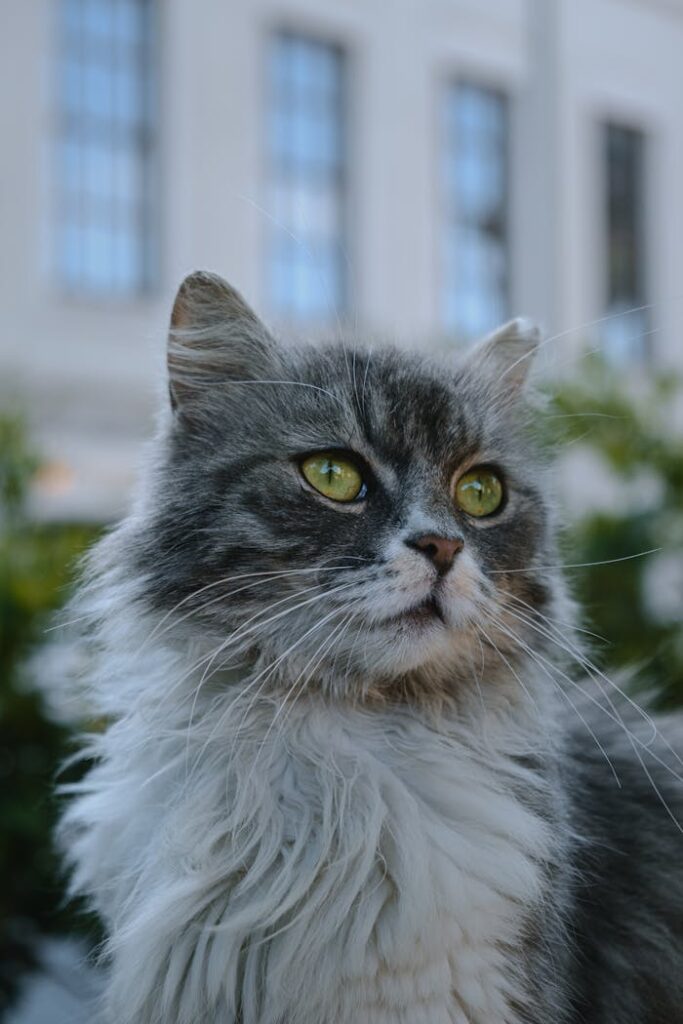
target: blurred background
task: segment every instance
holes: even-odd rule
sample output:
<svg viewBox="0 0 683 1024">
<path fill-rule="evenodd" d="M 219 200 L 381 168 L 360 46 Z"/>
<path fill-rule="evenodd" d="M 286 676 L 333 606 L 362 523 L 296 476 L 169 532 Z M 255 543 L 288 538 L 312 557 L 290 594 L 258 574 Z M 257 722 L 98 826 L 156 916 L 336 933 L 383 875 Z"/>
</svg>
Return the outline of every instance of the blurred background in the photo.
<svg viewBox="0 0 683 1024">
<path fill-rule="evenodd" d="M 465 345 L 512 314 L 532 315 L 546 330 L 541 373 L 551 399 L 538 431 L 559 445 L 558 484 L 567 519 L 563 550 L 590 626 L 604 637 L 593 654 L 608 669 L 632 663 L 663 705 L 683 703 L 683 62 L 683 0 L 4 0 L 0 53 L 0 823 L 0 1008 L 14 1024 L 74 1022 L 91 979 L 76 964 L 98 935 L 86 916 L 66 903 L 49 835 L 56 808 L 51 792 L 58 763 L 69 751 L 69 730 L 48 713 L 31 681 L 36 652 L 49 675 L 50 614 L 67 598 L 78 553 L 127 507 L 141 441 L 149 435 L 164 390 L 163 345 L 173 293 L 185 272 L 204 267 L 226 276 L 268 320 L 284 332 L 329 335 L 344 329 L 425 348 Z"/>
</svg>

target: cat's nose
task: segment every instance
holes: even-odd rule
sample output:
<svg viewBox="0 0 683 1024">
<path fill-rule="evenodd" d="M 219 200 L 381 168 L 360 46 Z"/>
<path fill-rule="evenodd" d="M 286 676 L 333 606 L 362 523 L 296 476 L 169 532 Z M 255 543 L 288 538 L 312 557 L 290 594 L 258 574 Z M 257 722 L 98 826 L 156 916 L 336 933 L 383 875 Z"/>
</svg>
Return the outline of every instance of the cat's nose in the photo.
<svg viewBox="0 0 683 1024">
<path fill-rule="evenodd" d="M 451 567 L 457 554 L 461 551 L 464 545 L 463 539 L 459 537 L 442 537 L 433 533 L 406 540 L 407 545 L 423 553 L 434 565 L 440 575 L 445 575 Z"/>
</svg>

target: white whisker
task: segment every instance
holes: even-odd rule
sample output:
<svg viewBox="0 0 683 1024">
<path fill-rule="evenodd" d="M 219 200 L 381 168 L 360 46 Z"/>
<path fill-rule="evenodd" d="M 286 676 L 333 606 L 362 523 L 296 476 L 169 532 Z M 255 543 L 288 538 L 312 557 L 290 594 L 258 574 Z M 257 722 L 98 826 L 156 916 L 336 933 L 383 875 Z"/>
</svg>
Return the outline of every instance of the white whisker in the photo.
<svg viewBox="0 0 683 1024">
<path fill-rule="evenodd" d="M 202 611 L 216 603 L 220 603 L 237 594 L 264 584 L 298 575 L 325 572 L 349 571 L 352 567 L 346 566 L 327 566 L 298 569 L 264 571 L 252 573 L 247 573 L 214 581 L 192 592 L 165 614 L 155 628 L 146 639 L 140 650 L 153 638 L 160 636 L 183 621 Z M 206 602 L 194 607 L 178 619 L 174 619 L 170 626 L 159 632 L 161 626 L 175 611 L 207 590 L 240 579 L 250 578 L 255 576 L 264 577 L 227 593 L 222 593 Z"/>
<path fill-rule="evenodd" d="M 617 783 L 621 789 L 621 782 L 614 766 L 604 747 L 590 725 L 570 698 L 568 694 L 560 687 L 556 687 L 570 705 L 591 736 L 610 768 Z M 533 649 L 522 647 L 522 642 L 511 629 L 506 635 L 526 651 L 528 655 L 544 672 L 547 678 L 554 682 L 547 669 L 544 670 Z M 528 696 L 528 691 L 509 661 L 489 638 L 484 634 L 485 638 L 490 642 L 513 674 Z M 498 628 L 502 628 L 499 621 L 490 616 L 491 620 Z"/>
<path fill-rule="evenodd" d="M 661 546 L 621 557 L 591 562 L 547 565 L 534 565 L 523 567 L 509 569 L 493 570 L 489 570 L 489 575 L 494 575 L 514 573 L 521 573 L 541 571 L 560 570 L 583 568 L 613 564 L 640 558 L 657 553 L 663 550 Z"/>
<path fill-rule="evenodd" d="M 683 769 L 683 759 L 671 745 L 658 728 L 654 720 L 632 697 L 607 675 L 602 671 L 582 652 L 559 633 L 560 639 L 544 631 L 535 623 L 520 613 L 515 613 L 508 609 L 509 614 L 530 626 L 550 640 L 576 660 L 596 683 L 615 714 L 620 715 L 609 694 L 604 691 L 602 684 L 603 682 L 616 692 L 639 716 L 652 731 L 651 737 L 648 742 L 642 741 L 643 748 L 650 749 L 656 739 L 663 745 Z"/>
<path fill-rule="evenodd" d="M 584 698 L 588 700 L 617 725 L 621 728 L 631 744 L 635 744 L 646 752 L 677 781 L 683 783 L 683 777 L 653 751 L 650 744 L 642 740 L 628 729 L 617 711 L 607 708 L 597 700 L 594 696 L 584 689 L 569 675 L 523 641 L 501 621 L 491 618 L 499 629 L 511 638 L 515 642 L 528 654 L 540 663 L 558 675 L 581 693 Z"/>
</svg>

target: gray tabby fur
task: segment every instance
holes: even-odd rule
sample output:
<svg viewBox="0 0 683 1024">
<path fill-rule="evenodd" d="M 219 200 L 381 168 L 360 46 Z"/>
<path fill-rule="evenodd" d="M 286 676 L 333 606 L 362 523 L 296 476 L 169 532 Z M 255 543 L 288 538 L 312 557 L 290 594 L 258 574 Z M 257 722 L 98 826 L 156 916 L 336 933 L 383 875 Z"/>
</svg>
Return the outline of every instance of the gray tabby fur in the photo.
<svg viewBox="0 0 683 1024">
<path fill-rule="evenodd" d="M 86 895 L 108 929 L 106 1020 L 120 1024 L 673 1024 L 683 1021 L 683 837 L 674 819 L 683 820 L 676 723 L 653 723 L 587 663 L 559 565 L 548 467 L 530 440 L 525 378 L 538 333 L 517 320 L 453 364 L 347 342 L 320 349 L 278 344 L 231 286 L 209 274 L 195 274 L 183 284 L 174 309 L 169 347 L 170 401 L 133 513 L 94 549 L 76 606 L 90 650 L 82 693 L 109 728 L 84 742 L 95 764 L 75 790 L 61 825 L 61 841 L 72 868 L 73 892 Z M 331 448 L 355 451 L 369 482 L 365 501 L 342 507 L 315 493 L 300 477 L 300 455 Z M 469 520 L 451 500 L 451 480 L 477 463 L 496 465 L 507 483 L 503 511 L 485 520 Z M 426 533 L 462 539 L 464 547 L 444 577 L 411 543 Z M 405 615 L 437 587 L 442 617 Z"/>
</svg>

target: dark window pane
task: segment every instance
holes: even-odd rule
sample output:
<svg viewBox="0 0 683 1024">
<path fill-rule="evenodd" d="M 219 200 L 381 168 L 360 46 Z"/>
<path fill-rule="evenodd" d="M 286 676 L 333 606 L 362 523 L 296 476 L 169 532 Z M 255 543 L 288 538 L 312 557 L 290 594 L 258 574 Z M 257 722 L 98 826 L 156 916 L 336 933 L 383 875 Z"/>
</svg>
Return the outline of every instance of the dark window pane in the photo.
<svg viewBox="0 0 683 1024">
<path fill-rule="evenodd" d="M 485 334 L 508 316 L 508 191 L 509 187 L 508 132 L 508 106 L 506 97 L 498 91 L 462 81 L 449 89 L 445 99 L 443 126 L 444 143 L 442 173 L 445 207 L 442 266 L 444 284 L 443 313 L 446 326 L 459 335 L 468 338 Z"/>
<path fill-rule="evenodd" d="M 612 123 L 606 125 L 604 137 L 606 172 L 607 256 L 607 319 L 603 325 L 602 335 L 606 356 L 620 360 L 643 358 L 647 352 L 648 311 L 641 308 L 647 303 L 645 235 L 645 136 L 640 130 Z"/>
<path fill-rule="evenodd" d="M 60 0 L 61 31 L 59 137 L 56 156 L 58 214 L 57 227 L 57 269 L 60 278 L 69 291 L 108 294 L 134 294 L 149 286 L 154 273 L 149 254 L 155 248 L 149 235 L 154 197 L 152 187 L 152 68 L 154 63 L 153 0 Z"/>
<path fill-rule="evenodd" d="M 346 301 L 342 254 L 344 250 L 344 179 L 345 161 L 343 99 L 344 59 L 339 48 L 305 37 L 283 32 L 274 39 L 270 59 L 270 82 L 268 126 L 269 186 L 268 199 L 274 222 L 270 227 L 268 280 L 271 304 L 276 314 L 299 319 L 330 319 L 344 311 Z"/>
</svg>

